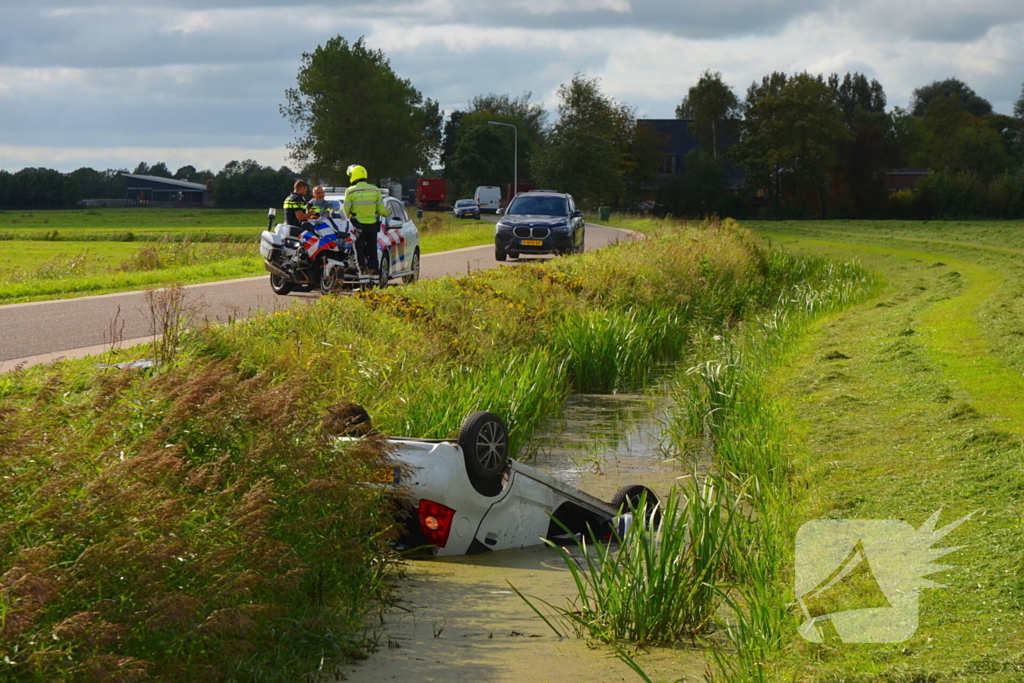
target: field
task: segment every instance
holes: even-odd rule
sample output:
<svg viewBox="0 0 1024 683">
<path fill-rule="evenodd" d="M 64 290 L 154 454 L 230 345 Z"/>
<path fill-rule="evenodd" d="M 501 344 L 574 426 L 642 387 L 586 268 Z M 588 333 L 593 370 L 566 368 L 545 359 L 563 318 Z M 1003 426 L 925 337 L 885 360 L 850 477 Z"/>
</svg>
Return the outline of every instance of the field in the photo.
<svg viewBox="0 0 1024 683">
<path fill-rule="evenodd" d="M 0 212 L 0 304 L 89 295 L 254 276 L 266 273 L 254 245 L 266 223 L 266 212 L 255 210 L 98 209 L 90 210 L 34 212 Z M 488 243 L 494 238 L 489 223 L 480 221 L 455 221 L 449 214 L 429 213 L 418 221 L 423 254 Z"/>
<path fill-rule="evenodd" d="M 1024 501 L 1024 447 L 1024 223 L 903 223 L 808 222 L 748 224 L 786 251 L 857 260 L 885 280 L 876 297 L 817 323 L 781 364 L 772 386 L 788 411 L 798 447 L 794 453 L 798 486 L 807 492 L 798 502 L 798 523 L 818 518 L 903 519 L 916 528 L 941 509 L 940 526 L 969 514 L 973 516 L 937 546 L 963 546 L 937 563 L 953 567 L 930 578 L 947 587 L 921 591 L 920 620 L 916 633 L 905 642 L 883 645 L 810 644 L 790 633 L 776 663 L 786 679 L 823 681 L 840 680 L 1020 680 L 1024 667 L 1021 651 L 1024 586 L 1019 577 L 1024 558 L 1021 518 Z"/>
</svg>

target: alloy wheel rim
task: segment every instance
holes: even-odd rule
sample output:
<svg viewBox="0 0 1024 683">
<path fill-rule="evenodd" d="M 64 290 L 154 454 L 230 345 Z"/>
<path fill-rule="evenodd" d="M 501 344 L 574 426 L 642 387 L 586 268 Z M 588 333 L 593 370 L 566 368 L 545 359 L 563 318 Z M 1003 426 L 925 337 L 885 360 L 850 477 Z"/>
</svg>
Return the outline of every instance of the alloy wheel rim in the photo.
<svg viewBox="0 0 1024 683">
<path fill-rule="evenodd" d="M 507 444 L 504 431 L 497 422 L 488 422 L 481 429 L 478 435 L 476 443 L 477 459 L 483 468 L 489 471 L 496 469 L 501 463 Z"/>
</svg>

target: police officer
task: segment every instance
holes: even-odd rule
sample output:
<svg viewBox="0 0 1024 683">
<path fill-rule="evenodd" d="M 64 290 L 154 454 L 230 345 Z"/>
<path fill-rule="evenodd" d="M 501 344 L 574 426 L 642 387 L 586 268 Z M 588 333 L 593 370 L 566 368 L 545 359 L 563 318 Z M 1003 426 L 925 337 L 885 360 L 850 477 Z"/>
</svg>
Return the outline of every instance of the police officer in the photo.
<svg viewBox="0 0 1024 683">
<path fill-rule="evenodd" d="M 313 187 L 313 199 L 309 201 L 306 207 L 307 215 L 330 215 L 331 210 L 329 202 L 325 198 L 325 192 L 322 186 Z"/>
<path fill-rule="evenodd" d="M 292 236 L 298 236 L 303 228 L 303 223 L 308 221 L 307 207 L 305 197 L 309 187 L 307 182 L 300 179 L 295 182 L 294 187 L 294 192 L 285 199 L 284 204 L 285 223 L 292 227 Z"/>
<path fill-rule="evenodd" d="M 363 166 L 353 165 L 348 168 L 350 184 L 346 192 L 344 204 L 344 212 L 358 229 L 356 244 L 360 267 L 367 274 L 376 275 L 378 270 L 377 243 L 380 217 L 386 216 L 387 209 L 384 204 L 381 191 L 375 186 L 366 181 L 367 171 Z"/>
</svg>

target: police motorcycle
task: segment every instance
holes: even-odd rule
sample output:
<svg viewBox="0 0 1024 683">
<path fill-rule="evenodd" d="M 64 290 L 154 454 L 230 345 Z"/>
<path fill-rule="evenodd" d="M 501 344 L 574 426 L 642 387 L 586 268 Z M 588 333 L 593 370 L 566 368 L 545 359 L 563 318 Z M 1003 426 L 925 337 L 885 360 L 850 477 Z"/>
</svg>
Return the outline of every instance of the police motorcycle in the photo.
<svg viewBox="0 0 1024 683">
<path fill-rule="evenodd" d="M 347 219 L 328 212 L 309 222 L 312 230 L 303 230 L 287 224 L 274 224 L 277 209 L 270 207 L 268 215 L 268 228 L 261 234 L 259 251 L 270 274 L 271 289 L 278 295 L 285 295 L 294 290 L 309 291 L 318 287 L 324 295 L 336 291 L 346 284 L 365 287 L 379 284 L 376 277 L 361 273 L 355 249 L 355 226 Z"/>
</svg>

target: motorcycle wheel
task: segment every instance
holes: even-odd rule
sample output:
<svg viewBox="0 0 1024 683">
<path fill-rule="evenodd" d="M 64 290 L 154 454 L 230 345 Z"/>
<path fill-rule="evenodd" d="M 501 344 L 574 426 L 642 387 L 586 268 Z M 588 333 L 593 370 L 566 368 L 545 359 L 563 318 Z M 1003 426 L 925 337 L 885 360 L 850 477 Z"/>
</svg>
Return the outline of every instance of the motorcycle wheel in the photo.
<svg viewBox="0 0 1024 683">
<path fill-rule="evenodd" d="M 377 283 L 377 286 L 382 288 L 387 286 L 390 279 L 390 262 L 388 253 L 386 251 L 381 254 L 379 261 L 379 275 Z"/>
<path fill-rule="evenodd" d="M 292 290 L 292 283 L 281 276 L 272 273 L 270 276 L 270 284 L 273 292 L 278 295 L 288 295 Z"/>
<path fill-rule="evenodd" d="M 329 276 L 321 275 L 320 282 L 320 289 L 322 294 L 325 295 L 332 293 L 337 288 L 340 279 L 337 274 L 342 269 L 339 267 L 335 267 L 332 271 L 332 275 Z"/>
</svg>

